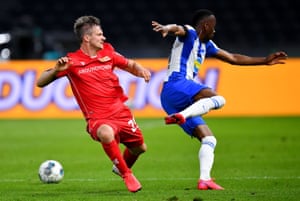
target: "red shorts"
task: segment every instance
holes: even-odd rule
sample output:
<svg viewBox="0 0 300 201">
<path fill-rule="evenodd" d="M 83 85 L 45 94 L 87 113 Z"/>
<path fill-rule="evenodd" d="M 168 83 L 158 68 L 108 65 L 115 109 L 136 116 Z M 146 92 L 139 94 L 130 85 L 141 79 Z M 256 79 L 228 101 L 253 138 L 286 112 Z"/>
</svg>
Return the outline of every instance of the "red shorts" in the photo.
<svg viewBox="0 0 300 201">
<path fill-rule="evenodd" d="M 92 119 L 88 120 L 87 129 L 87 131 L 95 141 L 100 141 L 98 137 L 97 136 L 97 131 L 99 127 L 103 124 L 105 124 L 111 126 L 114 131 L 116 142 L 121 143 L 130 148 L 135 147 L 142 145 L 144 141 L 142 133 L 134 119 L 134 118 L 129 109 L 125 107 L 124 109 L 110 117 L 105 119 Z"/>
</svg>

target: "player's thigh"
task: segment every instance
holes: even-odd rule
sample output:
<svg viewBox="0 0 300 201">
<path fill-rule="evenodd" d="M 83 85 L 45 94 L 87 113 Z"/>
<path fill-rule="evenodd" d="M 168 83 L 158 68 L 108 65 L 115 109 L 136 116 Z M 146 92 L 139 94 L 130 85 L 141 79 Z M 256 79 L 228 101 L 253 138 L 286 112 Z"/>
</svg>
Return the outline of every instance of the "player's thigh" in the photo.
<svg viewBox="0 0 300 201">
<path fill-rule="evenodd" d="M 184 109 L 190 105 L 194 102 L 194 96 L 204 89 L 209 88 L 205 85 L 203 85 L 199 83 L 194 82 L 193 80 L 189 80 L 183 79 L 184 80 L 170 81 L 164 84 L 161 93 L 161 103 L 165 111 L 169 114 L 178 112 Z"/>
<path fill-rule="evenodd" d="M 92 119 L 94 120 L 89 120 L 87 126 L 87 131 L 94 140 L 102 142 L 101 141 L 99 134 L 101 131 L 112 137 L 110 140 L 112 140 L 114 136 L 118 131 L 118 127 L 112 121 L 104 119 Z"/>
<path fill-rule="evenodd" d="M 210 88 L 204 88 L 198 92 L 193 98 L 194 101 L 201 100 L 199 99 L 206 98 L 218 95 L 215 91 Z"/>
<path fill-rule="evenodd" d="M 189 135 L 193 137 L 195 137 L 201 141 L 202 138 L 206 136 L 212 136 L 213 134 L 212 132 L 201 116 L 197 116 L 195 117 L 187 118 L 185 123 L 181 125 L 182 129 Z"/>
<path fill-rule="evenodd" d="M 141 149 L 143 148 L 144 140 L 142 133 L 130 110 L 128 109 L 126 109 L 122 111 L 122 112 L 119 119 L 114 122 L 119 126 L 120 130 L 118 134 L 119 140 L 122 143 L 127 147 L 129 148 L 133 148 L 137 147 L 137 149 Z"/>
<path fill-rule="evenodd" d="M 144 138 L 140 129 L 138 128 L 133 130 L 127 126 L 125 127 L 123 126 L 120 133 L 119 134 L 119 138 L 120 142 L 130 149 L 134 150 L 137 152 L 143 152 L 143 148 L 145 151 L 146 149 L 144 141 Z"/>
</svg>

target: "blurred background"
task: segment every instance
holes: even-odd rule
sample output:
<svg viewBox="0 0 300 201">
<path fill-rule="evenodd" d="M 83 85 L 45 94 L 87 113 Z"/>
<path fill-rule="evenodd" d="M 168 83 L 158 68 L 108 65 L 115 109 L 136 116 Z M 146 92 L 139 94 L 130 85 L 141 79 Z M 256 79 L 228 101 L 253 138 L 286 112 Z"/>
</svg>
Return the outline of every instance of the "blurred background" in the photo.
<svg viewBox="0 0 300 201">
<path fill-rule="evenodd" d="M 149 1 L 139 0 L 100 0 L 78 1 L 28 0 L 24 1 L 18 0 L 0 1 L 0 50 L 2 60 L 27 59 L 44 59 L 51 60 L 63 55 L 67 52 L 77 50 L 78 43 L 73 34 L 73 24 L 76 18 L 83 15 L 94 15 L 100 18 L 105 35 L 110 43 L 121 53 L 127 57 L 144 58 L 166 58 L 169 54 L 173 37 L 162 38 L 161 35 L 152 31 L 151 20 L 156 20 L 163 24 L 171 23 L 184 24 L 189 23 L 194 9 L 205 8 L 212 10 L 217 18 L 216 34 L 214 41 L 222 48 L 234 52 L 239 52 L 253 56 L 264 55 L 277 50 L 285 50 L 291 58 L 300 56 L 299 46 L 300 42 L 300 3 L 296 0 L 275 1 L 271 0 L 188 0 L 153 0 Z"/>
</svg>

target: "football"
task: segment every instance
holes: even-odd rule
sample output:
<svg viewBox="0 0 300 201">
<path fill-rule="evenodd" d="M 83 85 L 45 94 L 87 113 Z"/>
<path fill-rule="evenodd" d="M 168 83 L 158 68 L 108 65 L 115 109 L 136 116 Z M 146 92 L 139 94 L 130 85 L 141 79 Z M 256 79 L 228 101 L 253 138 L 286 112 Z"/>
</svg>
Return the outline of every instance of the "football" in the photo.
<svg viewBox="0 0 300 201">
<path fill-rule="evenodd" d="M 48 160 L 46 161 L 45 161 L 40 165 L 38 173 L 39 177 L 40 180 L 44 183 L 58 183 L 63 179 L 64 175 L 64 170 L 62 164 L 55 160 Z"/>
</svg>

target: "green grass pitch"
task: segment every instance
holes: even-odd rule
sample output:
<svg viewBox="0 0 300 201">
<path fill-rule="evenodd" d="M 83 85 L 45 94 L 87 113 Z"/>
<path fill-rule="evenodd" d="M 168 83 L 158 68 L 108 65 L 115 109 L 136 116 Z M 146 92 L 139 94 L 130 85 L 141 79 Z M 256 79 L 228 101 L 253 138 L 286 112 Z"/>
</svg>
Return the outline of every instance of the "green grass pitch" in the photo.
<svg viewBox="0 0 300 201">
<path fill-rule="evenodd" d="M 218 142 L 215 152 L 215 162 L 212 175 L 220 185 L 224 187 L 225 191 L 200 191 L 195 188 L 199 174 L 198 154 L 199 142 L 189 137 L 176 125 L 164 125 L 163 119 L 136 119 L 143 132 L 149 150 L 141 156 L 133 168 L 134 173 L 143 185 L 142 191 L 135 193 L 128 192 L 123 182 L 111 172 L 111 164 L 99 143 L 93 141 L 85 131 L 85 122 L 79 119 L 75 120 L 0 120 L 0 200 L 19 201 L 88 201 L 92 200 L 103 201 L 240 201 L 298 201 L 300 197 L 300 117 L 263 117 L 233 118 L 217 118 L 207 117 L 206 121 L 217 137 Z M 38 166 L 47 159 L 54 159 L 61 162 L 65 171 L 65 176 L 62 182 L 58 184 L 44 184 L 39 181 L 38 174 Z"/>
</svg>

